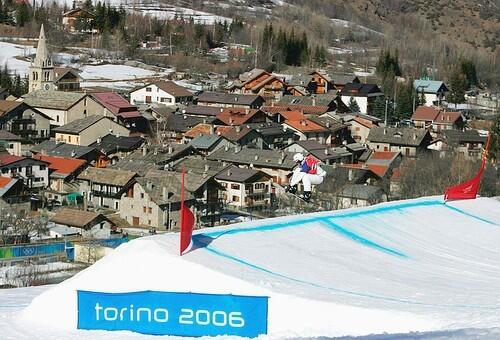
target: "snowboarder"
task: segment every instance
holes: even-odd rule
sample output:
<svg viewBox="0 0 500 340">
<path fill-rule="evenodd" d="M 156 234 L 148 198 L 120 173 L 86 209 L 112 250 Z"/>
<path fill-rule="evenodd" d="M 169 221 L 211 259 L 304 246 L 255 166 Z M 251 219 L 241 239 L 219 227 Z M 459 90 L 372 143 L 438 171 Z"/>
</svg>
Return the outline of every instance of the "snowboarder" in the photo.
<svg viewBox="0 0 500 340">
<path fill-rule="evenodd" d="M 304 192 L 298 196 L 304 200 L 304 201 L 309 202 L 311 198 L 311 193 L 312 185 L 317 185 L 322 183 L 327 173 L 319 166 L 319 162 L 311 155 L 304 157 L 302 153 L 297 153 L 293 156 L 293 160 L 296 162 L 297 166 L 292 173 L 289 185 L 285 187 L 285 191 L 293 194 L 297 194 L 297 187 L 300 182 L 303 182 Z"/>
</svg>

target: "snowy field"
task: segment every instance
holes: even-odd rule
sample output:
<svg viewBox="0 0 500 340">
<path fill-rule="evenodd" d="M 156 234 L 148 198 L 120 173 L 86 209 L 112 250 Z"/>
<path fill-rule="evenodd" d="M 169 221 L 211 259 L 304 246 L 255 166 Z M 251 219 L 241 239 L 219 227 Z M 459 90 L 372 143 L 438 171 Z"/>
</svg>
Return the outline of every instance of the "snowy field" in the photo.
<svg viewBox="0 0 500 340">
<path fill-rule="evenodd" d="M 11 71 L 23 76 L 26 74 L 29 66 L 29 62 L 27 61 L 21 60 L 15 57 L 28 57 L 36 51 L 36 48 L 31 47 L 31 46 L 15 44 L 6 42 L 0 42 L 0 65 L 3 69 L 5 63 Z"/>
<path fill-rule="evenodd" d="M 269 335 L 261 338 L 272 339 L 315 337 L 361 336 L 371 334 L 400 334 L 395 338 L 433 338 L 442 336 L 461 339 L 480 338 L 498 338 L 500 321 L 500 201 L 485 198 L 443 204 L 441 196 L 406 201 L 394 202 L 363 208 L 254 221 L 231 226 L 196 231 L 193 251 L 182 257 L 178 257 L 178 234 L 166 234 L 137 239 L 121 246 L 102 260 L 59 285 L 45 288 L 0 291 L 0 325 L 3 339 L 96 339 L 134 339 L 147 337 L 127 332 L 76 331 L 76 289 L 106 292 L 125 292 L 146 290 L 199 292 L 269 296 Z M 428 332 L 417 336 L 407 332 Z M 39 293 L 27 308 L 23 309 Z"/>
</svg>

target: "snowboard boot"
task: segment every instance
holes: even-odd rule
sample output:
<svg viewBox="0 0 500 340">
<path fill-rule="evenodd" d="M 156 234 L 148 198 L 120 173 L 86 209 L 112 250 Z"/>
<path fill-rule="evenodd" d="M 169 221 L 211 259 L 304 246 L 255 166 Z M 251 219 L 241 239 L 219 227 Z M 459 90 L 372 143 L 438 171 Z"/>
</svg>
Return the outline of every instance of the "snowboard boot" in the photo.
<svg viewBox="0 0 500 340">
<path fill-rule="evenodd" d="M 309 202 L 311 199 L 311 192 L 309 191 L 304 191 L 300 196 L 304 201 Z"/>
<path fill-rule="evenodd" d="M 293 194 L 296 194 L 297 190 L 297 185 L 292 186 L 288 185 L 286 186 L 285 187 L 285 192 Z"/>
</svg>

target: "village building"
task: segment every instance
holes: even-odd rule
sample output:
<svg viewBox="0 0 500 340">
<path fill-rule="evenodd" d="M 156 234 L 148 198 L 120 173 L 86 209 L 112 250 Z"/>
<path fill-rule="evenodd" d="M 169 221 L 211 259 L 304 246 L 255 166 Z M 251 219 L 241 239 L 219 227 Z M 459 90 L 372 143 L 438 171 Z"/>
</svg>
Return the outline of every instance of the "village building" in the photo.
<svg viewBox="0 0 500 340">
<path fill-rule="evenodd" d="M 106 168 L 97 168 L 89 167 L 79 174 L 77 178 L 80 183 L 80 192 L 88 202 L 90 204 L 95 207 L 106 208 L 112 209 L 118 211 L 120 210 L 120 201 L 123 195 L 126 195 L 128 191 L 132 186 L 137 176 L 135 172 Z"/>
<path fill-rule="evenodd" d="M 223 111 L 222 107 L 213 106 L 195 105 L 189 105 L 180 111 L 184 114 L 190 116 L 203 117 L 207 118 L 214 117 L 218 114 Z"/>
<path fill-rule="evenodd" d="M 24 142 L 34 142 L 50 138 L 50 126 L 52 121 L 51 118 L 26 103 L 13 101 L 0 100 L 0 129 L 5 130 L 19 136 Z"/>
<path fill-rule="evenodd" d="M 94 15 L 88 11 L 79 7 L 70 10 L 62 14 L 62 23 L 65 30 L 72 32 L 80 31 L 88 32 L 92 32 L 92 29 L 86 29 L 91 26 L 90 24 L 94 17 Z"/>
<path fill-rule="evenodd" d="M 140 88 L 133 90 L 130 94 L 130 102 L 135 105 L 140 104 L 156 104 L 170 106 L 181 104 L 185 105 L 193 101 L 193 93 L 171 81 L 160 81 L 158 82 L 148 84 Z"/>
<path fill-rule="evenodd" d="M 109 118 L 104 116 L 90 116 L 85 118 L 79 119 L 67 124 L 54 129 L 56 141 L 64 142 L 70 144 L 88 146 L 95 142 L 99 139 L 109 134 L 113 134 L 119 136 L 129 136 L 130 131 L 121 125 Z"/>
<path fill-rule="evenodd" d="M 173 171 L 182 172 L 183 168 L 187 173 L 192 173 L 204 176 L 208 176 L 213 177 L 223 170 L 231 166 L 231 165 L 220 162 L 216 160 L 209 160 L 205 157 L 201 155 L 192 155 L 183 158 L 175 162 L 171 168 Z"/>
<path fill-rule="evenodd" d="M 76 70 L 72 68 L 68 67 L 54 67 L 54 89 L 61 91 L 80 91 L 80 84 L 81 78 Z"/>
<path fill-rule="evenodd" d="M 127 156 L 133 152 L 141 147 L 144 143 L 145 139 L 139 136 L 118 136 L 114 134 L 109 134 L 102 137 L 98 138 L 95 143 L 91 143 L 90 147 L 96 148 L 110 159 L 112 163 L 116 163 L 120 159 Z"/>
<path fill-rule="evenodd" d="M 231 108 L 226 108 L 216 116 L 216 119 L 213 124 L 220 125 L 232 126 L 252 123 L 263 123 L 267 121 L 267 117 L 265 113 L 258 109 Z"/>
<path fill-rule="evenodd" d="M 398 128 L 376 127 L 371 129 L 368 138 L 368 144 L 371 149 L 377 151 L 400 151 L 404 156 L 415 157 L 420 153 L 427 152 L 428 148 L 432 141 L 432 137 L 428 130 L 409 128 Z"/>
<path fill-rule="evenodd" d="M 33 156 L 33 158 L 47 163 L 49 170 L 49 185 L 44 195 L 49 199 L 57 200 L 62 203 L 65 195 L 72 193 L 78 192 L 78 185 L 74 183 L 74 181 L 80 173 L 84 170 L 87 165 L 87 161 L 78 159 L 50 156 L 38 154 L 38 155 Z"/>
<path fill-rule="evenodd" d="M 213 134 L 208 134 L 206 135 L 201 135 L 192 139 L 189 143 L 189 145 L 199 152 L 202 156 L 207 156 L 221 148 L 230 147 L 234 147 L 236 144 L 228 139 L 221 135 Z"/>
<path fill-rule="evenodd" d="M 444 99 L 445 101 L 446 93 L 449 91 L 445 84 L 441 81 L 429 80 L 424 80 L 420 79 L 418 80 L 414 80 L 413 85 L 415 90 L 414 97 L 420 97 L 423 93 L 425 100 L 424 106 L 439 106 Z"/>
<path fill-rule="evenodd" d="M 52 140 L 49 140 L 33 146 L 29 149 L 34 155 L 38 154 L 58 157 L 80 159 L 85 160 L 90 165 L 97 167 L 106 167 L 110 161 L 105 154 L 93 147 L 76 145 Z"/>
<path fill-rule="evenodd" d="M 56 224 L 56 226 L 67 227 L 71 227 L 80 229 L 80 235 L 87 238 L 106 239 L 110 237 L 112 232 L 117 228 L 110 220 L 100 213 L 74 209 L 67 208 L 63 208 L 50 218 L 50 221 Z"/>
<path fill-rule="evenodd" d="M 282 105 L 290 105 L 323 106 L 327 106 L 329 111 L 336 111 L 339 105 L 338 104 L 342 105 L 343 113 L 349 109 L 343 103 L 337 95 L 336 93 L 328 93 L 326 94 L 320 94 L 309 96 L 304 96 L 286 95 L 282 97 L 280 101 L 275 104 L 279 106 Z"/>
<path fill-rule="evenodd" d="M 268 208 L 273 204 L 272 189 L 272 184 L 271 177 L 267 174 L 261 171 L 253 169 L 241 168 L 236 166 L 232 166 L 218 173 L 215 178 L 222 186 L 225 190 L 223 197 L 225 204 L 239 208 Z"/>
<path fill-rule="evenodd" d="M 335 73 L 331 75 L 333 87 L 337 90 L 335 91 L 341 92 L 345 85 L 351 83 L 361 83 L 360 79 L 356 75 L 350 74 L 352 75 L 346 74 L 335 74 Z"/>
<path fill-rule="evenodd" d="M 38 90 L 46 91 L 55 90 L 54 83 L 54 67 L 51 55 L 48 50 L 45 35 L 44 26 L 42 23 L 40 30 L 36 55 L 28 70 L 28 77 L 29 81 L 28 90 L 30 92 Z"/>
<path fill-rule="evenodd" d="M 0 211 L 4 212 L 7 211 L 11 214 L 15 214 L 20 217 L 25 216 L 30 212 L 31 206 L 28 193 L 26 189 L 22 180 L 17 178 L 4 177 L 0 177 Z"/>
<path fill-rule="evenodd" d="M 192 129 L 196 126 L 200 124 L 211 124 L 217 120 L 213 117 L 207 118 L 204 117 L 190 116 L 178 113 L 174 113 L 166 115 L 163 121 L 157 124 L 157 133 L 161 138 L 162 142 L 166 142 L 181 143 L 186 133 Z"/>
<path fill-rule="evenodd" d="M 34 191 L 38 191 L 45 188 L 49 185 L 48 164 L 47 162 L 42 161 L 31 158 L 18 156 L 6 155 L 0 155 L 0 176 L 4 177 L 17 178 L 21 179 L 26 187 L 27 188 Z"/>
<path fill-rule="evenodd" d="M 445 130 L 456 129 L 462 130 L 465 126 L 465 121 L 460 112 L 446 112 L 437 107 L 423 106 L 419 106 L 412 115 L 411 120 L 416 128 L 420 128 L 431 129 L 434 133 L 439 133 Z"/>
<path fill-rule="evenodd" d="M 71 92 L 48 90 L 37 90 L 24 95 L 19 99 L 52 119 L 50 122 L 51 126 L 61 126 L 82 118 L 95 115 L 102 115 L 102 106 L 88 95 L 80 92 Z"/>
<path fill-rule="evenodd" d="M 246 125 L 239 125 L 231 127 L 226 126 L 218 127 L 216 131 L 217 134 L 224 137 L 228 140 L 234 145 L 241 146 L 251 146 L 256 148 L 263 149 L 264 147 L 264 139 L 262 135 L 255 129 L 251 128 Z"/>
<path fill-rule="evenodd" d="M 288 176 L 296 165 L 296 164 L 293 160 L 293 154 L 285 151 L 252 149 L 243 147 L 238 149 L 222 148 L 216 151 L 206 158 L 208 159 L 221 162 L 224 164 L 233 164 L 242 167 L 246 167 L 258 170 L 261 170 L 271 176 L 273 180 L 273 183 L 283 185 L 287 184 L 289 180 Z"/>
<path fill-rule="evenodd" d="M 132 131 L 146 131 L 147 127 L 147 121 L 141 114 L 136 106 L 132 105 L 124 98 L 117 93 L 113 92 L 100 92 L 98 93 L 91 93 L 90 96 L 93 100 L 102 106 L 103 111 L 98 115 L 102 115 L 112 119 L 116 122 L 123 125 Z"/>
<path fill-rule="evenodd" d="M 346 106 L 349 106 L 349 102 L 351 101 L 351 98 L 356 102 L 360 110 L 360 113 L 369 114 L 372 112 L 373 105 L 375 101 L 378 97 L 383 97 L 384 93 L 379 89 L 379 87 L 375 84 L 347 83 L 343 88 L 340 93 L 342 100 Z"/>
<path fill-rule="evenodd" d="M 5 130 L 0 130 L 0 145 L 3 145 L 6 151 L 11 155 L 18 156 L 22 156 L 21 142 L 21 138 L 20 137 Z"/>
<path fill-rule="evenodd" d="M 290 153 L 301 153 L 304 155 L 311 155 L 322 163 L 328 165 L 349 163 L 353 161 L 353 154 L 344 147 L 333 148 L 331 147 L 319 144 L 317 141 L 311 140 L 303 140 L 301 141 L 297 141 L 287 146 L 283 150 Z"/>
<path fill-rule="evenodd" d="M 454 152 L 461 155 L 466 159 L 473 160 L 481 160 L 482 156 L 482 151 L 486 143 L 487 138 L 487 134 L 473 129 L 463 131 L 455 130 L 444 130 L 442 136 L 442 143 L 446 144 L 442 149 L 446 152 Z"/>
<path fill-rule="evenodd" d="M 299 139 L 299 136 L 291 129 L 278 123 L 272 122 L 268 122 L 264 123 L 253 123 L 244 125 L 248 128 L 253 129 L 262 137 L 263 142 L 262 149 L 280 149 L 294 141 Z"/>
<path fill-rule="evenodd" d="M 313 105 L 293 104 L 277 103 L 273 103 L 270 105 L 262 106 L 261 110 L 265 112 L 268 116 L 272 118 L 272 120 L 277 121 L 275 117 L 278 113 L 286 111 L 296 111 L 301 113 L 307 116 L 318 116 L 329 112 L 329 107 L 325 105 Z"/>
<path fill-rule="evenodd" d="M 202 106 L 206 106 L 226 108 L 235 108 L 258 109 L 264 104 L 265 100 L 261 96 L 257 95 L 226 93 L 208 92 L 204 92 L 197 96 L 197 105 Z"/>
<path fill-rule="evenodd" d="M 350 139 L 349 126 L 345 124 L 340 120 L 327 115 L 323 115 L 319 117 L 311 117 L 310 120 L 315 123 L 321 126 L 330 131 L 330 145 L 335 146 L 339 146 Z"/>
<path fill-rule="evenodd" d="M 340 199 L 340 209 L 344 209 L 356 207 L 363 207 L 387 201 L 388 199 L 382 188 L 375 186 L 359 184 L 349 184 L 344 186 L 341 190 L 337 195 Z"/>
</svg>

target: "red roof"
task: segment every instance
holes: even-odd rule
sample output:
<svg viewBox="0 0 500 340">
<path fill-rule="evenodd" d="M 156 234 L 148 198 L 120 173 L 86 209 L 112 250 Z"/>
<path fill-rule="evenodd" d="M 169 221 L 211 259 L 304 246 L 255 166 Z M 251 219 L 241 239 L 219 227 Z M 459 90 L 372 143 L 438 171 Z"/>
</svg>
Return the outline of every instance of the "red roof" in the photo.
<svg viewBox="0 0 500 340">
<path fill-rule="evenodd" d="M 456 122 L 461 116 L 462 115 L 458 112 L 440 112 L 435 121 L 437 123 L 452 124 Z"/>
<path fill-rule="evenodd" d="M 373 151 L 369 158 L 371 160 L 392 160 L 395 156 L 399 154 L 399 152 L 383 151 L 375 151 L 374 153 Z"/>
<path fill-rule="evenodd" d="M 329 130 L 314 122 L 308 119 L 301 119 L 299 120 L 286 120 L 285 124 L 299 131 L 304 133 L 311 132 L 324 132 L 329 131 Z"/>
<path fill-rule="evenodd" d="M 233 108 L 226 108 L 215 117 L 227 125 L 240 125 L 251 122 L 251 119 L 261 111 L 257 109 Z"/>
<path fill-rule="evenodd" d="M 364 119 L 360 117 L 355 117 L 353 120 L 358 123 L 370 129 L 374 127 L 374 124 L 370 121 L 366 119 Z"/>
<path fill-rule="evenodd" d="M 0 166 L 7 165 L 25 159 L 25 157 L 16 156 L 10 155 L 0 155 Z"/>
<path fill-rule="evenodd" d="M 0 177 L 0 188 L 4 188 L 6 186 L 13 180 L 15 179 L 8 177 Z"/>
<path fill-rule="evenodd" d="M 49 169 L 53 170 L 55 173 L 67 175 L 74 172 L 86 164 L 85 160 L 78 159 L 49 156 L 38 154 L 33 157 L 34 158 L 49 163 Z"/>
<path fill-rule="evenodd" d="M 131 105 L 128 101 L 116 93 L 112 92 L 105 92 L 103 93 L 93 93 L 92 96 L 95 100 L 105 107 L 110 111 L 117 116 L 120 116 L 124 118 L 131 118 L 140 117 L 140 114 L 135 106 Z"/>
<path fill-rule="evenodd" d="M 355 169 L 369 170 L 376 175 L 380 177 L 384 177 L 386 173 L 389 168 L 388 166 L 381 165 L 365 164 L 361 164 L 357 163 L 359 164 L 345 164 L 341 167 Z"/>
<path fill-rule="evenodd" d="M 285 104 L 279 103 L 272 106 L 262 106 L 261 109 L 262 111 L 270 113 L 277 113 L 285 111 L 291 111 L 293 110 L 302 112 L 304 114 L 319 115 L 328 112 L 329 110 L 328 106 L 321 106 L 317 105 L 315 106 L 311 105 L 289 104 Z"/>
<path fill-rule="evenodd" d="M 306 118 L 303 113 L 302 113 L 298 111 L 284 111 L 279 113 L 281 116 L 287 120 L 299 120 L 304 119 Z"/>
<path fill-rule="evenodd" d="M 440 112 L 440 110 L 436 108 L 432 107 L 423 106 L 419 106 L 415 111 L 412 116 L 411 118 L 412 120 L 425 121 L 435 121 Z"/>
</svg>

